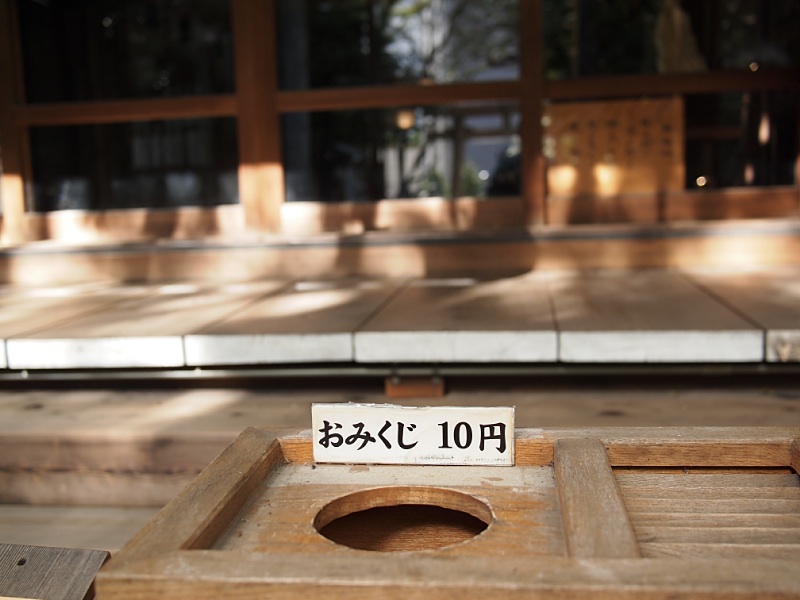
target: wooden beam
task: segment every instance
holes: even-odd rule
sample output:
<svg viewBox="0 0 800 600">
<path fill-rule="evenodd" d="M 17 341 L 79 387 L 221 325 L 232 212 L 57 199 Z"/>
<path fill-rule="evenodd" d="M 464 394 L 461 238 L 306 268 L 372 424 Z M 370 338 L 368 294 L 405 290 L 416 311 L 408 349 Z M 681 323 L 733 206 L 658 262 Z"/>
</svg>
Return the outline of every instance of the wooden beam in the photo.
<svg viewBox="0 0 800 600">
<path fill-rule="evenodd" d="M 686 94 L 714 94 L 728 91 L 800 89 L 800 80 L 797 69 L 788 69 L 760 70 L 754 73 L 749 71 L 722 71 L 687 74 L 631 75 L 592 77 L 547 81 L 545 85 L 544 96 L 550 100 L 568 100 L 591 99 Z"/>
<path fill-rule="evenodd" d="M 279 113 L 277 100 L 278 80 L 275 16 L 274 0 L 232 0 L 231 5 L 234 40 L 234 58 L 236 77 L 236 93 L 238 109 L 239 165 L 239 193 L 246 225 L 255 230 L 278 232 L 281 228 L 280 212 L 284 197 L 284 187 Z"/>
<path fill-rule="evenodd" d="M 15 106 L 23 101 L 17 39 L 15 2 L 11 0 L 0 0 L 0 83 L 0 171 L 0 200 L 2 204 L 2 241 L 7 244 L 15 244 L 25 241 L 26 233 L 24 220 L 25 212 L 24 177 L 25 153 L 25 138 L 27 131 L 16 124 L 13 115 Z"/>
<path fill-rule="evenodd" d="M 554 447 L 554 468 L 569 555 L 575 558 L 639 558 L 641 553 L 620 491 L 602 443 L 599 439 L 585 438 L 566 438 L 556 440 Z"/>
<path fill-rule="evenodd" d="M 519 3 L 520 27 L 520 108 L 522 116 L 520 135 L 522 141 L 521 172 L 521 191 L 526 211 L 526 221 L 528 225 L 540 225 L 546 223 L 546 163 L 542 148 L 544 96 L 543 22 L 541 0 L 523 0 Z"/>
<path fill-rule="evenodd" d="M 93 124 L 176 119 L 235 116 L 238 110 L 236 95 L 220 95 L 190 96 L 183 97 L 62 103 L 30 104 L 16 107 L 14 111 L 14 122 L 20 126 Z"/>
<path fill-rule="evenodd" d="M 499 81 L 494 82 L 442 84 L 430 85 L 419 84 L 318 89 L 279 92 L 277 99 L 278 108 L 282 113 L 327 110 L 338 110 L 430 105 L 483 100 L 514 100 L 519 97 L 520 85 L 517 81 Z"/>
<path fill-rule="evenodd" d="M 790 466 L 796 473 L 800 474 L 800 439 L 795 439 L 792 443 L 790 453 Z"/>
<path fill-rule="evenodd" d="M 174 550 L 208 547 L 236 515 L 256 487 L 260 486 L 274 467 L 284 460 L 277 437 L 264 431 L 248 428 L 205 470 L 133 538 L 117 557 L 115 563 L 118 568 L 132 561 Z"/>
</svg>

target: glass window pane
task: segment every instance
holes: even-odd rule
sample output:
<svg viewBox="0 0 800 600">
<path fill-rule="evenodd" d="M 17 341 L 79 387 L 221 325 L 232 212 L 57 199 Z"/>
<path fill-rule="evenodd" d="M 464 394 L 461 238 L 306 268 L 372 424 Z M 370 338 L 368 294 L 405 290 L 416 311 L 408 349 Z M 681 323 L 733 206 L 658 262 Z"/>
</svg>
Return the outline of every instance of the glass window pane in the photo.
<svg viewBox="0 0 800 600">
<path fill-rule="evenodd" d="M 228 0 L 196 0 L 189 2 L 178 0 L 88 0 L 81 2 L 19 0 L 20 25 L 28 102 L 55 102 L 228 93 L 234 90 L 232 63 L 230 13 Z"/>
<path fill-rule="evenodd" d="M 518 136 L 519 120 L 517 106 L 504 104 L 487 105 L 470 105 L 287 114 L 283 116 L 283 146 L 287 201 L 373 201 L 390 198 L 448 197 L 519 194 L 519 145 Z"/>
<path fill-rule="evenodd" d="M 142 122 L 110 125 L 38 127 L 31 128 L 31 146 L 33 166 L 33 208 L 37 211 L 76 209 L 163 208 L 186 206 L 211 206 L 238 202 L 236 129 L 234 118 Z"/>
<path fill-rule="evenodd" d="M 791 185 L 795 183 L 795 163 L 798 152 L 798 123 L 797 108 L 799 99 L 797 92 L 781 91 L 718 94 L 714 95 L 688 96 L 685 101 L 686 119 L 686 185 L 688 189 L 745 186 Z"/>
<path fill-rule="evenodd" d="M 519 72 L 518 0 L 278 0 L 278 21 L 281 85 L 283 89 L 299 89 L 380 84 L 426 80 L 438 83 L 466 81 L 516 79 Z"/>
<path fill-rule="evenodd" d="M 711 69 L 742 69 L 755 63 L 761 66 L 786 67 L 800 64 L 797 30 L 800 25 L 800 4 L 795 0 L 707 0 L 700 2 L 685 0 L 617 0 L 610 2 L 599 0 L 544 0 L 545 70 L 549 79 L 625 74 L 700 72 Z"/>
</svg>

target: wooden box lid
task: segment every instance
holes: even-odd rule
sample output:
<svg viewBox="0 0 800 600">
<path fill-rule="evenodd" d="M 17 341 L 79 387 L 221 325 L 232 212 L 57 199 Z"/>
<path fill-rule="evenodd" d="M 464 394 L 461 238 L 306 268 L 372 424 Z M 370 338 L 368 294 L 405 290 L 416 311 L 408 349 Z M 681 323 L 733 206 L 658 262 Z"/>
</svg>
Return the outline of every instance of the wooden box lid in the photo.
<svg viewBox="0 0 800 600">
<path fill-rule="evenodd" d="M 101 599 L 168 596 L 174 598 L 304 598 L 311 594 L 328 598 L 546 598 L 775 598 L 800 597 L 800 431 L 796 428 L 681 428 L 560 430 L 518 429 L 514 467 L 438 467 L 313 464 L 311 433 L 248 428 L 101 570 L 96 583 Z M 374 511 L 405 505 L 376 542 L 375 532 L 386 525 Z M 466 516 L 442 524 L 436 511 Z M 481 527 L 464 534 L 476 519 Z"/>
</svg>

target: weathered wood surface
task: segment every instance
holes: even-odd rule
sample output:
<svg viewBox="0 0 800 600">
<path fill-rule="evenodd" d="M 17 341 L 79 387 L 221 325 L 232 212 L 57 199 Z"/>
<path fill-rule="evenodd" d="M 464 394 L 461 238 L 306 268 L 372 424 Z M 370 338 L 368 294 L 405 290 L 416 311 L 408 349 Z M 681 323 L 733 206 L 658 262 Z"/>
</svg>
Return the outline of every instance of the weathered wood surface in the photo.
<svg viewBox="0 0 800 600">
<path fill-rule="evenodd" d="M 230 598 L 255 598 L 262 594 L 294 597 L 325 592 L 332 597 L 475 598 L 487 595 L 580 598 L 769 598 L 800 597 L 800 576 L 794 556 L 800 548 L 795 519 L 800 503 L 793 497 L 797 475 L 788 468 L 795 463 L 797 428 L 720 428 L 654 429 L 519 430 L 517 466 L 506 468 L 313 465 L 310 432 L 276 433 L 251 428 L 176 498 L 116 556 L 97 578 L 103 598 L 167 594 L 173 597 L 209 598 L 224 592 Z M 384 553 L 347 548 L 321 536 L 316 529 L 353 512 L 416 498 L 421 503 L 440 494 L 442 506 L 481 516 L 489 526 L 475 537 L 435 550 Z M 681 527 L 667 524 L 676 512 L 691 515 Z M 682 497 L 681 477 L 690 478 L 688 498 Z M 436 530 L 419 529 L 417 543 Z M 742 525 L 753 514 L 755 523 Z"/>
<path fill-rule="evenodd" d="M 564 438 L 554 441 L 554 468 L 569 555 L 576 558 L 636 558 L 640 556 L 638 544 L 603 444 L 596 438 Z"/>
<path fill-rule="evenodd" d="M 0 507 L 0 539 L 7 543 L 14 544 L 70 548 L 89 548 L 111 552 L 116 552 L 122 547 L 155 516 L 160 507 L 96 506 L 89 504 L 82 506 L 66 506 L 52 505 L 40 506 L 9 504 L 2 503 Z"/>
<path fill-rule="evenodd" d="M 666 271 L 609 271 L 565 276 L 552 282 L 553 303 L 559 328 L 560 359 L 565 362 L 607 363 L 612 362 L 638 363 L 661 362 L 760 362 L 763 358 L 763 332 L 750 322 L 699 289 L 678 273 Z"/>
<path fill-rule="evenodd" d="M 795 473 L 740 473 L 732 472 L 671 474 L 632 470 L 617 472 L 617 478 L 632 522 L 644 556 L 651 558 L 673 556 L 696 556 L 710 558 L 750 557 L 779 558 L 800 552 L 800 477 Z"/>
<path fill-rule="evenodd" d="M 2 290 L 0 325 L 0 365 L 17 369 L 118 367 L 123 368 L 312 363 L 316 362 L 379 363 L 437 363 L 460 362 L 493 363 L 649 363 L 724 363 L 794 361 L 799 318 L 797 281 L 800 271 L 796 267 L 747 273 L 689 272 L 660 270 L 536 273 L 491 279 L 450 278 L 446 279 L 356 279 L 277 281 L 231 285 L 77 286 L 56 290 Z"/>
<path fill-rule="evenodd" d="M 186 365 L 182 336 L 215 323 L 243 308 L 255 300 L 278 290 L 286 284 L 281 281 L 213 287 L 202 287 L 190 284 L 155 286 L 148 290 L 145 297 L 118 303 L 57 325 L 41 328 L 35 332 L 15 337 L 7 341 L 10 367 L 18 369 L 136 367 L 180 367 Z"/>
<path fill-rule="evenodd" d="M 546 286 L 536 279 L 522 277 L 496 280 L 446 279 L 418 280 L 409 283 L 376 315 L 354 333 L 355 361 L 367 363 L 384 362 L 552 362 L 557 360 L 557 339 Z"/>
<path fill-rule="evenodd" d="M 354 280 L 337 281 L 305 281 L 296 283 L 279 294 L 262 300 L 227 318 L 185 338 L 187 365 L 198 365 L 318 362 L 349 362 L 354 360 L 352 334 L 394 291 L 401 282 L 389 280 L 358 281 Z"/>
<path fill-rule="evenodd" d="M 733 272 L 727 271 L 699 271 L 691 272 L 691 277 L 701 286 L 766 331 L 766 360 L 772 362 L 800 362 L 800 270 L 795 268 L 785 268 L 766 271 Z"/>
<path fill-rule="evenodd" d="M 0 545 L 0 596 L 27 598 L 34 598 L 42 600 L 82 600 L 93 597 L 92 584 L 96 574 L 108 556 L 106 551 L 42 547 L 6 544 Z"/>
</svg>

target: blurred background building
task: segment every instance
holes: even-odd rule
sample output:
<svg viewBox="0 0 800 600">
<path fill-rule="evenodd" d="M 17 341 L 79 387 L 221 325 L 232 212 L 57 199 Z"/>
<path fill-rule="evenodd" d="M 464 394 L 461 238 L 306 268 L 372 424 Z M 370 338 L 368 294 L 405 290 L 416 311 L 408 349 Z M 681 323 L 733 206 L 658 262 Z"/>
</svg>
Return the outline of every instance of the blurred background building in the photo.
<svg viewBox="0 0 800 600">
<path fill-rule="evenodd" d="M 230 241 L 291 234 L 452 231 L 512 236 L 539 227 L 613 223 L 635 226 L 709 220 L 797 218 L 799 211 L 798 174 L 799 4 L 794 0 L 619 0 L 103 0 L 1 0 L 0 7 L 0 147 L 2 151 L 2 238 L 6 247 L 40 241 L 113 244 L 177 239 Z"/>
</svg>

